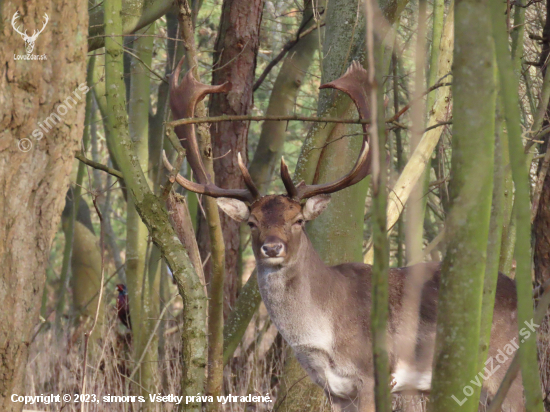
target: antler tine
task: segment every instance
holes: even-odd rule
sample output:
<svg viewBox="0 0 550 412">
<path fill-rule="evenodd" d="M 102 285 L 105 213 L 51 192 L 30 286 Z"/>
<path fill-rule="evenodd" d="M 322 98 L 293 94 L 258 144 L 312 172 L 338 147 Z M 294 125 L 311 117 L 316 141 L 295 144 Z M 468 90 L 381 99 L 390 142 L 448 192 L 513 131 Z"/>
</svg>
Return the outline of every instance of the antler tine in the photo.
<svg viewBox="0 0 550 412">
<path fill-rule="evenodd" d="M 223 189 L 211 183 L 202 184 L 193 182 L 178 174 L 176 174 L 175 179 L 178 184 L 188 190 L 195 193 L 202 194 L 216 198 L 224 197 L 227 198 L 232 198 L 251 203 L 255 201 L 256 197 L 247 189 Z M 173 167 L 167 158 L 165 153 L 163 150 L 163 161 L 164 165 L 169 172 L 173 171 Z"/>
<path fill-rule="evenodd" d="M 237 157 L 238 159 L 238 163 L 239 169 L 240 169 L 244 179 L 245 184 L 253 197 L 257 200 L 260 196 L 260 193 L 253 181 L 249 172 L 242 159 L 240 152 L 239 152 Z"/>
<path fill-rule="evenodd" d="M 297 193 L 296 199 L 305 199 L 320 194 L 327 194 L 332 193 L 353 185 L 360 181 L 370 173 L 370 162 L 371 157 L 369 149 L 368 134 L 368 129 L 366 124 L 362 124 L 363 128 L 363 142 L 360 154 L 353 168 L 348 174 L 333 182 L 324 184 L 314 185 L 306 185 L 302 182 L 296 187 Z M 319 88 L 332 88 L 337 89 L 349 95 L 357 108 L 361 119 L 365 120 L 369 118 L 370 114 L 368 106 L 367 93 L 368 78 L 366 70 L 361 66 L 359 62 L 354 61 L 343 76 L 329 83 L 323 85 Z"/>
<path fill-rule="evenodd" d="M 280 170 L 281 178 L 286 189 L 289 197 L 293 199 L 298 199 L 298 191 L 292 180 L 287 166 L 284 160 L 284 157 L 281 157 L 281 165 Z"/>
<path fill-rule="evenodd" d="M 222 189 L 215 185 L 206 171 L 199 149 L 193 124 L 178 125 L 174 129 L 182 145 L 186 149 L 187 159 L 198 183 L 192 182 L 177 174 L 176 182 L 188 190 L 213 197 L 223 197 L 234 198 L 245 201 L 252 202 L 260 195 L 255 187 L 249 185 L 252 181 L 247 170 L 239 164 L 241 171 L 246 170 L 245 181 L 249 189 Z M 230 86 L 227 82 L 221 85 L 214 86 L 201 83 L 194 78 L 191 69 L 178 85 L 178 80 L 184 60 L 182 57 L 170 79 L 170 104 L 174 119 L 189 118 L 193 117 L 196 104 L 205 98 L 207 94 L 226 92 L 230 90 Z M 171 172 L 172 167 L 166 158 L 164 163 Z"/>
</svg>

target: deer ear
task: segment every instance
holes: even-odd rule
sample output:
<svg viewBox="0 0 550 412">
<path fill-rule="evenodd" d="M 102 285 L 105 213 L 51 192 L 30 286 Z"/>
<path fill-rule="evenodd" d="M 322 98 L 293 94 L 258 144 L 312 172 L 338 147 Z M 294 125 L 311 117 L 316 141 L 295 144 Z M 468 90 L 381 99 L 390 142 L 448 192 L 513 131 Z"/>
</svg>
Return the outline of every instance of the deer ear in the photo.
<svg viewBox="0 0 550 412">
<path fill-rule="evenodd" d="M 317 195 L 312 197 L 308 199 L 302 209 L 302 213 L 306 221 L 312 220 L 316 218 L 325 210 L 329 203 L 331 199 L 330 195 L 323 194 L 321 195 Z"/>
<path fill-rule="evenodd" d="M 239 200 L 230 198 L 225 198 L 221 197 L 216 199 L 218 206 L 228 215 L 233 219 L 239 222 L 247 220 L 250 214 L 248 206 L 243 202 Z"/>
</svg>

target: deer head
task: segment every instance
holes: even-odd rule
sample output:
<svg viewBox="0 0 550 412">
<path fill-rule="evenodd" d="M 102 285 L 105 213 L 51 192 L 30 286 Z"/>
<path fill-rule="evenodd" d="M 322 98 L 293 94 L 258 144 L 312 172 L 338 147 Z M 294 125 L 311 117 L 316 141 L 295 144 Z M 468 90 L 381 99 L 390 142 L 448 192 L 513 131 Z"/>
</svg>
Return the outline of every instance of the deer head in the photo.
<svg viewBox="0 0 550 412">
<path fill-rule="evenodd" d="M 330 201 L 330 194 L 356 184 L 370 173 L 370 154 L 368 141 L 367 126 L 363 123 L 363 143 L 359 157 L 351 171 L 336 181 L 324 184 L 306 185 L 303 181 L 296 185 L 292 181 L 288 168 L 283 157 L 281 161 L 281 178 L 288 193 L 261 197 L 239 153 L 238 162 L 247 189 L 223 189 L 216 186 L 206 172 L 199 151 L 193 124 L 176 126 L 175 132 L 186 150 L 188 161 L 195 175 L 196 183 L 177 175 L 176 181 L 187 190 L 217 198 L 218 206 L 232 218 L 241 222 L 246 221 L 252 230 L 253 249 L 258 264 L 269 265 L 285 265 L 295 260 L 299 254 L 301 241 L 305 235 L 304 228 L 305 222 L 314 219 L 322 213 Z M 229 84 L 213 86 L 203 84 L 195 80 L 191 72 L 187 73 L 182 82 L 178 84 L 183 58 L 170 79 L 170 103 L 174 118 L 193 117 L 195 105 L 209 93 L 228 92 Z M 357 106 L 361 118 L 366 120 L 369 116 L 367 101 L 367 72 L 355 61 L 342 77 L 320 87 L 338 89 L 348 94 Z M 165 156 L 164 163 L 168 169 L 173 170 Z"/>
<path fill-rule="evenodd" d="M 16 21 L 20 16 L 18 11 L 13 15 L 12 22 L 12 26 L 17 33 L 21 35 L 21 36 L 25 42 L 25 46 L 27 54 L 31 54 L 33 51 L 35 45 L 35 41 L 45 28 L 49 20 L 49 18 L 47 14 L 44 15 L 45 20 L 42 29 L 38 31 L 34 29 L 32 37 L 27 35 L 27 31 L 21 32 L 16 25 Z"/>
</svg>

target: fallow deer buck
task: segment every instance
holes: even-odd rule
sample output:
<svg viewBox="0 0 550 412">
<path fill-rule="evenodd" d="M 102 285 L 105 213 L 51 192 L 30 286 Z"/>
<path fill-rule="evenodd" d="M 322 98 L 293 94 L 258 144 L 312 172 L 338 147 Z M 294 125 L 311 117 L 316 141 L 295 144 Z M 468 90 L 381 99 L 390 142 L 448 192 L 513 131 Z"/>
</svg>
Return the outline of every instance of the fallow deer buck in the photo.
<svg viewBox="0 0 550 412">
<path fill-rule="evenodd" d="M 238 163 L 247 189 L 223 189 L 214 184 L 206 172 L 200 155 L 193 124 L 176 126 L 175 130 L 187 153 L 188 161 L 194 172 L 196 183 L 177 175 L 176 181 L 187 190 L 216 198 L 220 208 L 234 219 L 250 225 L 260 293 L 272 320 L 283 337 L 292 347 L 298 360 L 314 382 L 324 390 L 336 411 L 374 411 L 374 386 L 370 323 L 372 266 L 360 263 L 347 263 L 329 267 L 315 251 L 305 231 L 305 222 L 312 220 L 321 214 L 331 200 L 329 195 L 359 182 L 369 173 L 370 161 L 367 126 L 363 125 L 364 137 L 360 156 L 348 174 L 331 183 L 312 185 L 301 183 L 294 185 L 285 162 L 281 159 L 281 175 L 287 194 L 260 196 L 239 154 Z M 411 268 L 393 268 L 388 273 L 389 291 L 388 349 L 394 381 L 393 392 L 430 390 L 435 338 L 440 267 L 439 263 L 423 263 L 416 266 L 426 274 L 418 307 L 402 308 L 406 281 L 411 272 Z M 489 356 L 495 357 L 497 350 L 518 337 L 516 319 L 516 293 L 514 281 L 499 274 Z M 177 84 L 183 59 L 172 76 L 170 83 L 170 102 L 174 119 L 193 117 L 195 105 L 208 94 L 229 91 L 228 84 L 213 86 L 200 83 L 189 73 Z M 367 72 L 355 62 L 341 78 L 320 87 L 337 89 L 351 96 L 363 120 L 369 117 L 367 99 Z M 506 408 L 520 412 L 523 402 L 521 382 L 519 377 L 509 392 Z M 483 383 L 489 397 L 494 394 L 507 368 L 502 364 L 497 372 Z M 397 338 L 404 322 L 412 314 L 418 318 L 418 328 L 415 336 Z M 396 341 L 413 344 L 415 361 L 411 364 L 399 358 Z M 488 363 L 485 375 L 490 375 L 491 367 Z M 165 157 L 166 168 L 173 169 Z"/>
</svg>

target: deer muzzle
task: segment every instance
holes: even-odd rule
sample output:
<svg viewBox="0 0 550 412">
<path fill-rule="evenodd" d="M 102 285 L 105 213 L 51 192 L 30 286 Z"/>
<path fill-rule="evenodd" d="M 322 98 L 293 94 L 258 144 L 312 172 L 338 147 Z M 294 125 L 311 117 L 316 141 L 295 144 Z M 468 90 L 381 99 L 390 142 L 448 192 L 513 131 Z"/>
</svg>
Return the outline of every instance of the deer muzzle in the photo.
<svg viewBox="0 0 550 412">
<path fill-rule="evenodd" d="M 286 256 L 286 249 L 284 244 L 282 240 L 276 237 L 272 236 L 268 236 L 261 247 L 261 253 L 263 258 L 280 258 Z"/>
</svg>

